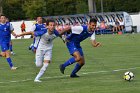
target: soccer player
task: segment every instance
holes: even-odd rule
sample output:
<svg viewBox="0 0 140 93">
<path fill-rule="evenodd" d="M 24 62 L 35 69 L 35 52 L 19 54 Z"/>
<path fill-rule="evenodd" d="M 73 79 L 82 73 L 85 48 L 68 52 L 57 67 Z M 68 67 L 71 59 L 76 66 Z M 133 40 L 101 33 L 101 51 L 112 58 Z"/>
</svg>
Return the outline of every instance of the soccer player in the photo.
<svg viewBox="0 0 140 93">
<path fill-rule="evenodd" d="M 90 18 L 89 25 L 87 26 L 75 26 L 71 27 L 71 32 L 72 32 L 71 34 L 67 36 L 66 41 L 67 41 L 66 44 L 70 54 L 72 55 L 72 57 L 64 63 L 60 65 L 60 69 L 61 73 L 65 74 L 64 73 L 64 71 L 66 67 L 76 62 L 77 62 L 75 67 L 72 72 L 70 76 L 72 78 L 79 77 L 76 73 L 78 72 L 85 63 L 84 55 L 82 49 L 80 45 L 80 41 L 81 42 L 86 39 L 86 38 L 91 37 L 91 42 L 93 46 L 93 47 L 97 47 L 101 45 L 101 43 L 97 42 L 96 43 L 95 36 L 95 31 L 97 23 L 97 20 L 93 18 L 91 20 Z"/>
<path fill-rule="evenodd" d="M 37 21 L 36 24 L 33 25 L 31 29 L 31 31 L 32 31 L 36 32 L 42 30 L 40 29 L 46 28 L 46 26 L 43 22 L 42 24 L 42 17 L 38 16 L 40 17 L 37 17 Z M 33 44 L 31 44 L 31 47 L 32 51 L 36 52 L 36 49 L 39 43 L 39 41 L 41 37 L 39 36 L 35 37 L 34 38 Z M 33 46 L 32 47 L 32 45 L 33 45 Z"/>
<path fill-rule="evenodd" d="M 8 62 L 11 69 L 12 70 L 16 70 L 17 68 L 18 67 L 14 67 L 12 61 L 10 57 L 9 45 L 11 40 L 11 34 L 16 37 L 16 35 L 13 31 L 14 29 L 12 25 L 8 22 L 6 22 L 6 16 L 5 15 L 1 15 L 0 18 L 1 21 L 0 26 L 0 44 L 2 52 L 1 55 L 4 57 L 6 57 L 7 61 Z"/>
<path fill-rule="evenodd" d="M 13 48 L 12 39 L 9 44 L 9 49 L 11 54 L 14 55 L 16 54 L 13 52 Z M 6 18 L 6 22 L 9 22 L 9 20 L 10 19 Z"/>
<path fill-rule="evenodd" d="M 47 28 L 41 29 L 40 31 L 36 32 L 30 32 L 36 37 L 40 36 L 40 38 L 37 48 L 36 53 L 36 57 L 35 55 L 36 59 L 36 63 L 35 61 L 37 67 L 41 67 L 42 66 L 42 67 L 39 72 L 34 81 L 35 82 L 43 82 L 41 81 L 40 81 L 40 77 L 43 75 L 46 70 L 48 66 L 51 61 L 52 55 L 53 42 L 52 42 L 56 37 L 61 36 L 59 35 L 65 33 L 63 32 L 59 34 L 58 31 L 55 30 L 55 21 L 53 20 L 47 20 L 47 24 L 46 22 Z M 26 34 L 20 34 L 17 36 L 22 36 Z M 43 66 L 41 65 L 43 64 Z"/>
<path fill-rule="evenodd" d="M 41 30 L 42 29 L 46 28 L 46 25 L 42 23 L 42 17 L 38 16 L 36 21 L 37 21 L 32 27 L 30 32 L 25 32 L 22 34 L 28 35 L 26 34 L 31 35 L 32 33 L 33 32 L 37 32 Z M 39 36 L 35 37 L 34 36 L 34 40 L 32 44 L 30 45 L 29 50 L 32 50 L 35 54 L 36 50 L 36 49 L 38 45 L 39 41 L 41 37 Z"/>
</svg>

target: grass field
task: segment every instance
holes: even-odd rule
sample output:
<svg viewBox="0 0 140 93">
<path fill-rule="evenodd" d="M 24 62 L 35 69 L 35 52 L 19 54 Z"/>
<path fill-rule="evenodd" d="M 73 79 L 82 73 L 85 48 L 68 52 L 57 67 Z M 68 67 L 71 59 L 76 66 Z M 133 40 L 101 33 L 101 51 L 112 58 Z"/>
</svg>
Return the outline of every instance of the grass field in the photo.
<svg viewBox="0 0 140 93">
<path fill-rule="evenodd" d="M 81 77 L 79 78 L 70 78 L 69 75 L 74 67 L 75 64 L 70 66 L 66 68 L 65 73 L 65 75 L 62 75 L 59 70 L 59 64 L 60 64 L 66 61 L 70 56 L 67 49 L 65 45 L 60 39 L 56 39 L 54 42 L 53 56 L 52 61 L 43 77 L 40 79 L 44 82 L 40 83 L 34 83 L 33 81 L 35 77 L 39 70 L 39 68 L 36 68 L 34 62 L 34 54 L 30 51 L 28 51 L 28 47 L 32 41 L 32 39 L 13 40 L 14 50 L 17 54 L 11 57 L 15 65 L 19 67 L 20 68 L 15 71 L 11 71 L 5 59 L 0 57 L 0 93 L 139 93 L 140 91 L 140 34 L 126 34 L 124 35 L 101 35 L 96 37 L 97 41 L 101 42 L 102 46 L 97 48 L 93 48 L 91 45 L 90 40 L 88 39 L 81 43 L 84 52 L 86 63 L 84 66 L 78 73 Z M 128 82 L 122 79 L 123 75 L 125 71 L 131 71 L 135 74 L 135 78 L 132 82 Z"/>
</svg>

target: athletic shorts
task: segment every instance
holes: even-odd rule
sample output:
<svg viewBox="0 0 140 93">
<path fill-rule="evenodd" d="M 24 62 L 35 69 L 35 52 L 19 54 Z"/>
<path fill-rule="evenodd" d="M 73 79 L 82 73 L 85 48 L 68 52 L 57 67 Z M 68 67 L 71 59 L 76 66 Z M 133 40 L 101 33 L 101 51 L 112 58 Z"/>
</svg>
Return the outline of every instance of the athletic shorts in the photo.
<svg viewBox="0 0 140 93">
<path fill-rule="evenodd" d="M 36 52 L 36 64 L 41 64 L 45 61 L 43 60 L 51 60 L 52 56 L 52 50 L 51 49 L 49 50 L 43 50 L 37 49 Z"/>
<path fill-rule="evenodd" d="M 66 44 L 70 54 L 73 55 L 74 52 L 78 51 L 82 57 L 84 55 L 83 52 L 82 48 L 81 48 L 80 44 L 78 44 L 74 42 L 67 42 Z"/>
<path fill-rule="evenodd" d="M 1 51 L 4 52 L 8 50 L 9 50 L 10 44 L 8 43 L 2 43 L 1 46 Z"/>
</svg>

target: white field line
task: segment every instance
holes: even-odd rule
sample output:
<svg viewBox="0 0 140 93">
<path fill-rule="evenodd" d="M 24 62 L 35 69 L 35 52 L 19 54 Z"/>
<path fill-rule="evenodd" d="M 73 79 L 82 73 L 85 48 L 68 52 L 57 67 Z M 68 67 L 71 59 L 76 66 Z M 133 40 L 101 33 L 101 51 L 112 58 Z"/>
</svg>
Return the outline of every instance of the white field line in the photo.
<svg viewBox="0 0 140 93">
<path fill-rule="evenodd" d="M 113 72 L 117 72 L 127 70 L 137 69 L 140 68 L 140 67 L 133 67 L 133 68 L 119 69 L 114 70 L 110 71 L 101 71 L 91 72 L 81 73 L 80 75 L 90 74 L 103 73 Z M 22 80 L 12 81 L 0 82 L 0 84 L 12 83 L 25 82 L 29 81 L 33 81 L 33 79 L 24 79 L 26 80 Z M 69 75 L 64 75 L 60 76 L 56 76 L 50 77 L 44 77 L 40 79 L 47 79 L 60 78 L 69 77 Z"/>
</svg>

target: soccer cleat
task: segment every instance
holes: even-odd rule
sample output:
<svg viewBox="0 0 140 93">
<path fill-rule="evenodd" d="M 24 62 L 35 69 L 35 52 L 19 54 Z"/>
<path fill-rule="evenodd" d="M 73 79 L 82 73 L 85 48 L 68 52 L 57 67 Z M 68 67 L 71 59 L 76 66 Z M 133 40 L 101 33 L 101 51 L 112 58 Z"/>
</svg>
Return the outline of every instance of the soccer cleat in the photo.
<svg viewBox="0 0 140 93">
<path fill-rule="evenodd" d="M 33 81 L 39 83 L 43 81 L 36 79 Z"/>
<path fill-rule="evenodd" d="M 76 74 L 71 74 L 70 77 L 72 78 L 76 78 L 81 77 Z"/>
<path fill-rule="evenodd" d="M 30 45 L 28 49 L 31 50 L 31 49 Z"/>
<path fill-rule="evenodd" d="M 65 67 L 63 67 L 63 64 L 60 64 L 59 69 L 60 67 L 60 71 L 63 75 L 64 73 Z"/>
<path fill-rule="evenodd" d="M 11 55 L 15 55 L 15 53 L 13 52 L 11 52 Z"/>
<path fill-rule="evenodd" d="M 15 70 L 19 67 L 11 67 L 11 70 Z"/>
</svg>

